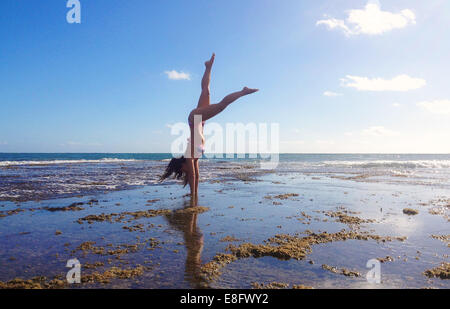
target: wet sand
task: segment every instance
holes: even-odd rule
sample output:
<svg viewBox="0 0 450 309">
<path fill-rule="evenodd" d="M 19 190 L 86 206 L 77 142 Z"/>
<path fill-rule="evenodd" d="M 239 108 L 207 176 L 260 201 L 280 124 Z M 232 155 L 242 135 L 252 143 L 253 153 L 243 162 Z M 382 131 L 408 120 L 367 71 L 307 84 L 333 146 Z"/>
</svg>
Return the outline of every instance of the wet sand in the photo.
<svg viewBox="0 0 450 309">
<path fill-rule="evenodd" d="M 199 207 L 190 207 L 186 189 L 176 184 L 150 185 L 109 192 L 79 195 L 75 197 L 35 201 L 0 201 L 0 288 L 296 288 L 449 288 L 449 213 L 450 201 L 448 190 L 417 185 L 390 184 L 316 175 L 271 173 L 256 175 L 243 173 L 241 177 L 202 182 L 200 188 Z M 65 277 L 68 270 L 66 262 L 76 257 L 81 263 L 81 284 L 67 284 Z M 381 260 L 381 284 L 368 283 L 366 279 L 366 262 L 371 259 Z M 404 209 L 417 210 L 414 215 Z"/>
</svg>

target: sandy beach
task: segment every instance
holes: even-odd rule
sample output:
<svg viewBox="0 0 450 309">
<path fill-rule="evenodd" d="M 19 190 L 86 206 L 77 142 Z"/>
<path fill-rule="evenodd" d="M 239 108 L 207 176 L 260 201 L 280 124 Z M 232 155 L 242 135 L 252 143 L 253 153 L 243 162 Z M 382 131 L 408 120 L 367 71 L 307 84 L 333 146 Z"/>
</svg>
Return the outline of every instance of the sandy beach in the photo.
<svg viewBox="0 0 450 309">
<path fill-rule="evenodd" d="M 116 162 L 11 166 L 1 168 L 0 237 L 0 287 L 47 288 L 342 288 L 449 288 L 449 214 L 450 200 L 448 182 L 439 180 L 433 183 L 416 167 L 391 168 L 383 170 L 365 165 L 350 171 L 334 165 L 333 170 L 306 168 L 288 168 L 293 162 L 285 158 L 286 163 L 273 172 L 261 171 L 255 162 L 204 162 L 205 174 L 197 207 L 190 207 L 189 198 L 176 182 L 156 183 L 165 162 Z M 75 258 L 81 262 L 81 284 L 67 284 L 67 261 Z M 381 284 L 368 283 L 366 262 L 374 258 L 381 262 Z M 73 175 L 83 175 L 85 184 L 75 187 L 75 180 L 70 190 L 60 190 L 63 177 L 70 169 Z M 25 174 L 37 177 L 26 187 L 15 180 Z M 97 171 L 89 175 L 91 169 Z"/>
</svg>

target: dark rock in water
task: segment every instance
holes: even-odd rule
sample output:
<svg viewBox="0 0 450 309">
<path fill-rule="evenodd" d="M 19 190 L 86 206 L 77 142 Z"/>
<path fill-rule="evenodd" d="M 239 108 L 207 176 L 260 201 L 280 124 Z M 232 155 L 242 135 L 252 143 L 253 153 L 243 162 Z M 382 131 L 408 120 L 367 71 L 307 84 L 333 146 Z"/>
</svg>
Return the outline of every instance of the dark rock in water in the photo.
<svg viewBox="0 0 450 309">
<path fill-rule="evenodd" d="M 337 274 L 341 274 L 348 277 L 359 277 L 362 275 L 358 272 L 349 270 L 344 268 L 340 269 L 339 269 L 335 267 L 324 264 L 322 265 L 322 269 L 330 271 Z"/>
<path fill-rule="evenodd" d="M 424 275 L 430 278 L 450 279 L 450 263 L 444 262 L 446 263 L 443 263 L 438 267 L 428 270 L 427 269 L 424 273 Z"/>
<path fill-rule="evenodd" d="M 394 261 L 394 258 L 390 256 L 386 256 L 385 258 L 377 258 L 378 262 L 379 260 L 381 264 L 382 263 L 390 262 Z"/>
<path fill-rule="evenodd" d="M 74 203 L 68 206 L 62 207 L 46 207 L 42 208 L 44 209 L 51 212 L 62 211 L 79 211 L 84 210 L 84 208 L 79 206 L 85 204 L 80 202 L 78 203 Z"/>
<path fill-rule="evenodd" d="M 418 210 L 413 209 L 409 208 L 405 208 L 404 210 L 403 208 L 403 213 L 407 215 L 417 215 L 419 213 Z"/>
</svg>

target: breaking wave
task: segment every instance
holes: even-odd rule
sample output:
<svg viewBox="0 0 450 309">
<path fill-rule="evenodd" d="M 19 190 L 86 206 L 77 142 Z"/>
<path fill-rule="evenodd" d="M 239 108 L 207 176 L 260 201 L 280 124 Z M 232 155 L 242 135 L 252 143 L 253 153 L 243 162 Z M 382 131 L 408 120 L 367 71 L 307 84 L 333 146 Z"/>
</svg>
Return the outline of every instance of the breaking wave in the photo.
<svg viewBox="0 0 450 309">
<path fill-rule="evenodd" d="M 92 160 L 83 159 L 79 160 L 59 160 L 37 161 L 0 161 L 0 167 L 15 166 L 24 166 L 29 165 L 27 166 L 40 165 L 47 165 L 70 164 L 74 164 L 93 163 L 91 164 L 100 163 L 110 163 L 131 162 L 138 161 L 134 159 L 128 159 L 106 158 L 102 158 L 104 159 Z"/>
</svg>

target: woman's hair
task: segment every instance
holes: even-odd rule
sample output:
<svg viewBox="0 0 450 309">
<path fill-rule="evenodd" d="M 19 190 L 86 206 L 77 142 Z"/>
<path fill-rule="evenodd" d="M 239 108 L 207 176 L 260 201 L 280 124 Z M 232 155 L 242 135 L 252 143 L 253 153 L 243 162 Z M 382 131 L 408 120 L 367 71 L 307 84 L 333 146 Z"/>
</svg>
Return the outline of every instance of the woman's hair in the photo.
<svg viewBox="0 0 450 309">
<path fill-rule="evenodd" d="M 172 158 L 165 170 L 164 174 L 161 176 L 160 181 L 163 181 L 168 178 L 173 174 L 174 174 L 174 178 L 178 179 L 183 179 L 183 185 L 186 186 L 188 182 L 187 176 L 185 172 L 183 172 L 182 167 L 183 163 L 187 162 L 186 161 L 186 159 L 183 155 L 181 158 Z"/>
</svg>

